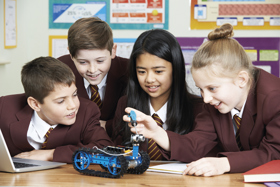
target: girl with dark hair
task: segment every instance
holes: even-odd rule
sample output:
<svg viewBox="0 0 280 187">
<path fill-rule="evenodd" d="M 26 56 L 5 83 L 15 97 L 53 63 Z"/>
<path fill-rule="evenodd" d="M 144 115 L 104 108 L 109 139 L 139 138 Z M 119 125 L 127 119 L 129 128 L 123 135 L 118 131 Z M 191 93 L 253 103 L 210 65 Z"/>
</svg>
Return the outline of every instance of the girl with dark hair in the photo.
<svg viewBox="0 0 280 187">
<path fill-rule="evenodd" d="M 193 124 L 194 118 L 200 111 L 203 103 L 201 98 L 193 95 L 188 92 L 185 77 L 185 65 L 183 55 L 179 43 L 173 35 L 167 31 L 159 29 L 146 31 L 139 36 L 135 43 L 130 57 L 129 72 L 129 79 L 127 91 L 127 96 L 122 97 L 119 101 L 115 116 L 114 121 L 110 128 L 113 130 L 113 139 L 117 145 L 124 145 L 130 141 L 131 131 L 127 124 L 121 119 L 125 113 L 125 108 L 130 107 L 134 108 L 148 115 L 153 116 L 153 119 L 164 129 L 181 134 L 185 134 L 189 132 L 193 129 Z M 153 140 L 148 140 L 140 145 L 140 149 L 144 150 L 148 152 L 152 160 L 160 160 L 164 159 L 157 145 Z"/>
</svg>

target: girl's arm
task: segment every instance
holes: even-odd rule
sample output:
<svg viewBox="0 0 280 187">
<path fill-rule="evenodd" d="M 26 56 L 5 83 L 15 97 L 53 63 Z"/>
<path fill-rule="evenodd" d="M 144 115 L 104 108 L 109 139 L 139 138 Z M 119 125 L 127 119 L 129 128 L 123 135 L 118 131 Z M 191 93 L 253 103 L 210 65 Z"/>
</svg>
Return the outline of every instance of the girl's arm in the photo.
<svg viewBox="0 0 280 187">
<path fill-rule="evenodd" d="M 170 144 L 168 136 L 165 130 L 157 125 L 153 118 L 135 109 L 127 107 L 125 110 L 126 113 L 130 113 L 131 110 L 135 111 L 137 118 L 136 117 L 137 125 L 138 126 L 134 127 L 129 123 L 129 127 L 131 128 L 131 132 L 136 133 L 136 129 L 138 134 L 142 134 L 145 138 L 153 139 L 160 147 L 167 151 L 170 151 Z M 130 118 L 126 115 L 124 115 L 123 118 L 124 121 L 129 122 L 130 122 Z"/>
<path fill-rule="evenodd" d="M 276 90 L 274 91 L 270 91 L 269 94 L 257 93 L 258 97 L 257 103 L 252 106 L 257 106 L 255 110 L 251 109 L 254 113 L 244 111 L 243 116 L 243 120 L 246 116 L 247 120 L 245 125 L 244 123 L 245 128 L 247 125 L 247 135 L 246 144 L 243 146 L 246 151 L 232 152 L 222 152 L 217 156 L 225 156 L 228 158 L 231 168 L 231 172 L 242 172 L 247 171 L 253 168 L 272 160 L 276 160 L 280 159 L 280 98 L 280 90 Z M 277 88 L 279 89 L 279 85 L 275 85 L 275 89 Z M 247 98 L 247 103 L 249 102 Z"/>
</svg>

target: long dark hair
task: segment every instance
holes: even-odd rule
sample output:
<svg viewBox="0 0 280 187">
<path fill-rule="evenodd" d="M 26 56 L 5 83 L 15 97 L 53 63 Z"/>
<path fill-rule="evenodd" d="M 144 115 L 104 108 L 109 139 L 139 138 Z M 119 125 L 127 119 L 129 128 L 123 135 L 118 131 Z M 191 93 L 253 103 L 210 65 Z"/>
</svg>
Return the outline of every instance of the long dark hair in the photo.
<svg viewBox="0 0 280 187">
<path fill-rule="evenodd" d="M 188 133 L 193 128 L 193 102 L 191 98 L 191 94 L 187 91 L 187 85 L 185 79 L 186 73 L 184 60 L 181 48 L 178 42 L 174 36 L 166 30 L 158 29 L 144 31 L 138 38 L 135 43 L 130 57 L 129 70 L 129 77 L 127 89 L 127 106 L 139 110 L 148 115 L 150 115 L 148 100 L 149 102 L 149 96 L 141 87 L 138 81 L 136 71 L 136 60 L 141 54 L 147 53 L 154 55 L 171 63 L 173 68 L 172 77 L 173 78 L 170 95 L 168 99 L 166 124 L 168 125 L 168 130 L 182 134 Z M 129 138 L 131 133 L 129 128 L 123 122 L 119 122 L 124 132 L 125 130 L 123 140 Z"/>
</svg>

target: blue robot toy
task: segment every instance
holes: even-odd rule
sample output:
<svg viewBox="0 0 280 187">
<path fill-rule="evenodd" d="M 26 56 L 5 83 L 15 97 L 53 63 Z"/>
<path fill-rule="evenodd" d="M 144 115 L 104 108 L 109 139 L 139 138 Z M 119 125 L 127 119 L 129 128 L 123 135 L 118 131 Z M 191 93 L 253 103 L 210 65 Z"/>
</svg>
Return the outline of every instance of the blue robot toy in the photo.
<svg viewBox="0 0 280 187">
<path fill-rule="evenodd" d="M 139 151 L 139 143 L 144 142 L 146 138 L 142 135 L 137 133 L 136 129 L 136 134 L 132 134 L 130 141 L 133 147 L 118 147 L 108 146 L 101 149 L 96 147 L 90 148 L 82 148 L 75 151 L 72 158 L 74 168 L 79 172 L 86 175 L 96 176 L 110 178 L 120 178 L 124 173 L 141 174 L 145 172 L 148 168 L 150 163 L 150 159 L 148 154 L 143 151 Z M 137 124 L 136 119 L 136 115 L 134 111 L 131 111 L 129 115 L 131 124 L 136 128 Z M 100 171 L 96 171 L 89 168 L 90 164 L 99 164 L 105 171 L 104 172 Z"/>
</svg>

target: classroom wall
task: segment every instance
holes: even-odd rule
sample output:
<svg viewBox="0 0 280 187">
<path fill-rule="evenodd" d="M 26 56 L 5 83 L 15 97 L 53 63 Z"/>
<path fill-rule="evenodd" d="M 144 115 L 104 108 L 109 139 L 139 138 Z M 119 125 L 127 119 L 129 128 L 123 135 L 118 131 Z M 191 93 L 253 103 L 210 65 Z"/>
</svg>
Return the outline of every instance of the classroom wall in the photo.
<svg viewBox="0 0 280 187">
<path fill-rule="evenodd" d="M 4 49 L 4 0 L 0 0 L 0 61 L 7 61 L 11 63 L 0 66 L 0 96 L 11 94 L 23 93 L 23 90 L 20 79 L 20 75 L 21 67 L 27 62 L 31 61 L 31 60 L 40 56 L 46 56 L 49 54 L 48 37 L 50 35 L 67 35 L 67 29 L 48 29 L 48 7 L 49 5 L 48 0 L 17 0 L 17 47 L 13 49 Z M 190 20 L 190 0 L 169 0 L 169 31 L 177 37 L 206 37 L 210 30 L 189 30 Z M 280 37 L 280 30 L 271 30 L 263 31 L 251 30 L 247 31 L 243 30 L 235 30 L 235 37 Z M 114 38 L 137 38 L 144 30 L 113 30 Z"/>
</svg>

